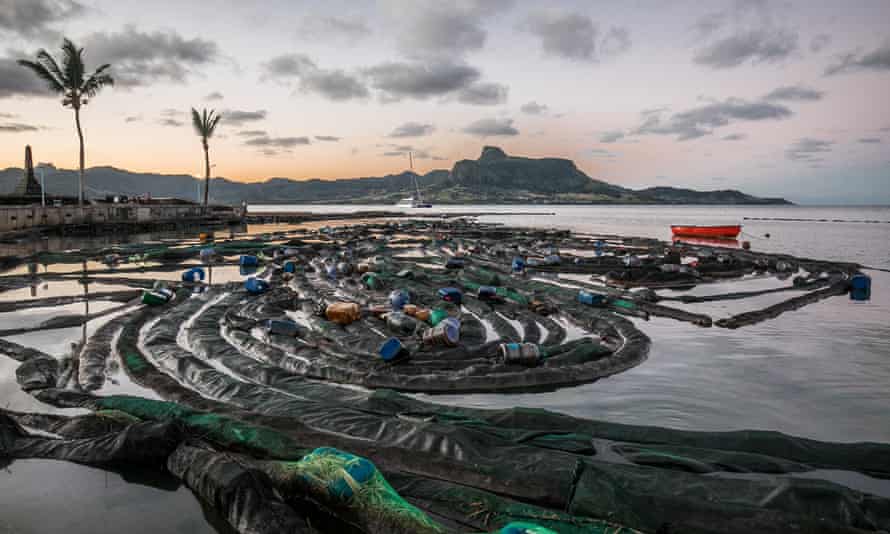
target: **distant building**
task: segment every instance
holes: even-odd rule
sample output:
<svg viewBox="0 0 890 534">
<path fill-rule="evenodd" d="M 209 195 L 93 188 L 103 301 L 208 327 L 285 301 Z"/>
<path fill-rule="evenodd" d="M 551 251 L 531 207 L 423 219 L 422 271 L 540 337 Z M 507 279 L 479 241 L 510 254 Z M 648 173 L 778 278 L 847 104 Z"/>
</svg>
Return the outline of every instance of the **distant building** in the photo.
<svg viewBox="0 0 890 534">
<path fill-rule="evenodd" d="M 40 198 L 42 191 L 40 184 L 37 181 L 34 172 L 32 153 L 30 145 L 25 147 L 25 164 L 22 178 L 12 194 L 12 196 L 24 198 Z"/>
</svg>

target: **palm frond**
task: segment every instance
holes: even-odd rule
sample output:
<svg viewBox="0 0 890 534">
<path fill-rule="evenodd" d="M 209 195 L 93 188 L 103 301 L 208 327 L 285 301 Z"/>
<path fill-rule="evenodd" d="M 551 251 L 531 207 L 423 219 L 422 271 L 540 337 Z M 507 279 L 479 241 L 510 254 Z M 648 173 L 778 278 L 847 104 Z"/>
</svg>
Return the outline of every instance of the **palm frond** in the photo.
<svg viewBox="0 0 890 534">
<path fill-rule="evenodd" d="M 63 42 L 62 48 L 64 55 L 63 65 L 67 80 L 70 86 L 74 88 L 79 88 L 83 85 L 85 68 L 82 59 L 82 55 L 83 49 L 78 49 L 75 44 L 66 38 Z"/>
<path fill-rule="evenodd" d="M 81 88 L 81 93 L 85 94 L 91 98 L 95 96 L 103 86 L 114 85 L 114 80 L 112 76 L 103 72 L 111 66 L 107 64 L 100 67 L 86 80 Z"/>
<path fill-rule="evenodd" d="M 17 63 L 21 66 L 26 67 L 45 82 L 51 91 L 58 93 L 64 93 L 66 89 L 62 82 L 55 77 L 45 66 L 39 63 L 27 60 L 18 60 Z"/>
<path fill-rule="evenodd" d="M 214 115 L 209 125 L 208 132 L 208 137 L 212 137 L 213 134 L 217 125 L 221 119 L 223 115 Z M 211 112 L 212 116 L 213 112 Z"/>
<path fill-rule="evenodd" d="M 205 137 L 204 132 L 203 124 L 200 113 L 194 108 L 191 109 L 192 115 L 192 121 L 194 129 L 197 135 L 201 136 L 202 138 Z"/>
<path fill-rule="evenodd" d="M 40 49 L 36 55 L 37 61 L 56 77 L 63 87 L 69 85 L 65 75 L 54 58 L 44 49 Z"/>
</svg>

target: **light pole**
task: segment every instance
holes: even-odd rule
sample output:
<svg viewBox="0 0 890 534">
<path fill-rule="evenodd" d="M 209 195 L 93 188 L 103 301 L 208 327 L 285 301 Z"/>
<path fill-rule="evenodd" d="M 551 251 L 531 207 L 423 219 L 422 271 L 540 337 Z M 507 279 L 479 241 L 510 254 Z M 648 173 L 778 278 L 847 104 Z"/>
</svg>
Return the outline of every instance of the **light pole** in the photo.
<svg viewBox="0 0 890 534">
<path fill-rule="evenodd" d="M 46 206 L 45 183 L 45 167 L 41 166 L 40 168 L 41 176 L 41 189 L 42 207 L 45 208 Z"/>
</svg>

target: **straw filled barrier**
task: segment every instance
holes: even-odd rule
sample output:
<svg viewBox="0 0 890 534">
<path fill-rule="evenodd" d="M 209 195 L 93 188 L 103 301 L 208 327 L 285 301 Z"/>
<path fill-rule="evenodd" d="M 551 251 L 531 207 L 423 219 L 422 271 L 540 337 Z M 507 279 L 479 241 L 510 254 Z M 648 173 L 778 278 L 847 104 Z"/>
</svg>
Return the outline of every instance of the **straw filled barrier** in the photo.
<svg viewBox="0 0 890 534">
<path fill-rule="evenodd" d="M 857 265 L 707 246 L 488 225 L 459 220 L 429 220 L 291 231 L 248 240 L 177 244 L 155 244 L 4 260 L 4 264 L 70 264 L 73 268 L 41 273 L 39 269 L 0 277 L 3 292 L 59 281 L 127 287 L 93 292 L 110 306 L 100 311 L 2 331 L 2 336 L 74 326 L 102 317 L 104 322 L 63 358 L 0 339 L 0 353 L 21 362 L 16 373 L 21 389 L 58 408 L 87 408 L 90 414 L 70 416 L 0 410 L 0 462 L 23 458 L 52 458 L 115 469 L 137 466 L 171 472 L 240 532 L 604 533 L 856 532 L 890 530 L 890 500 L 831 482 L 791 475 L 822 469 L 845 470 L 890 479 L 890 446 L 872 443 L 834 444 L 763 431 L 693 432 L 586 420 L 537 409 L 489 410 L 451 407 L 416 398 L 409 393 L 534 392 L 590 383 L 644 364 L 652 341 L 645 335 L 646 321 L 654 317 L 685 322 L 701 328 L 742 328 L 838 295 L 866 299 L 870 286 Z M 761 309 L 715 319 L 690 304 L 759 298 L 766 294 L 782 299 Z M 748 280 L 775 280 L 773 287 L 689 294 L 684 291 Z M 76 294 L 21 301 L 21 309 L 69 305 L 93 298 Z M 115 370 L 150 395 L 124 395 L 114 390 Z M 242 269 L 242 281 L 212 284 L 213 269 Z M 181 271 L 181 282 L 156 283 L 148 274 Z M 6 313 L 20 309 L 6 302 Z"/>
</svg>

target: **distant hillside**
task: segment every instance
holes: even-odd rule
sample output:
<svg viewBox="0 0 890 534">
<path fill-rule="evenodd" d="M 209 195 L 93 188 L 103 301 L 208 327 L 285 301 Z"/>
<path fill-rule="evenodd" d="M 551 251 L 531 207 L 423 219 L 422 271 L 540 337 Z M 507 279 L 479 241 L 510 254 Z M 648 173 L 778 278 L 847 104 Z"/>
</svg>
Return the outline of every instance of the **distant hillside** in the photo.
<svg viewBox="0 0 890 534">
<path fill-rule="evenodd" d="M 425 198 L 435 203 L 676 203 L 699 204 L 786 204 L 787 200 L 754 197 L 734 190 L 704 191 L 666 187 L 632 190 L 590 178 L 570 160 L 557 158 L 534 159 L 507 155 L 500 147 L 484 147 L 480 159 L 458 161 L 451 171 L 435 170 L 420 176 L 410 172 L 384 176 L 333 180 L 297 180 L 274 178 L 258 183 L 241 183 L 222 178 L 212 178 L 210 194 L 213 202 L 235 204 L 245 201 L 249 203 L 328 203 L 389 204 L 413 193 L 414 176 Z M 165 175 L 150 173 L 136 173 L 112 167 L 87 168 L 87 194 L 92 197 L 103 197 L 110 194 L 141 195 L 148 192 L 155 197 L 173 197 L 198 200 L 202 180 L 186 175 Z M 49 194 L 76 196 L 77 171 L 51 168 L 46 170 L 46 183 Z M 21 168 L 0 169 L 0 194 L 11 194 L 22 175 Z"/>
</svg>

